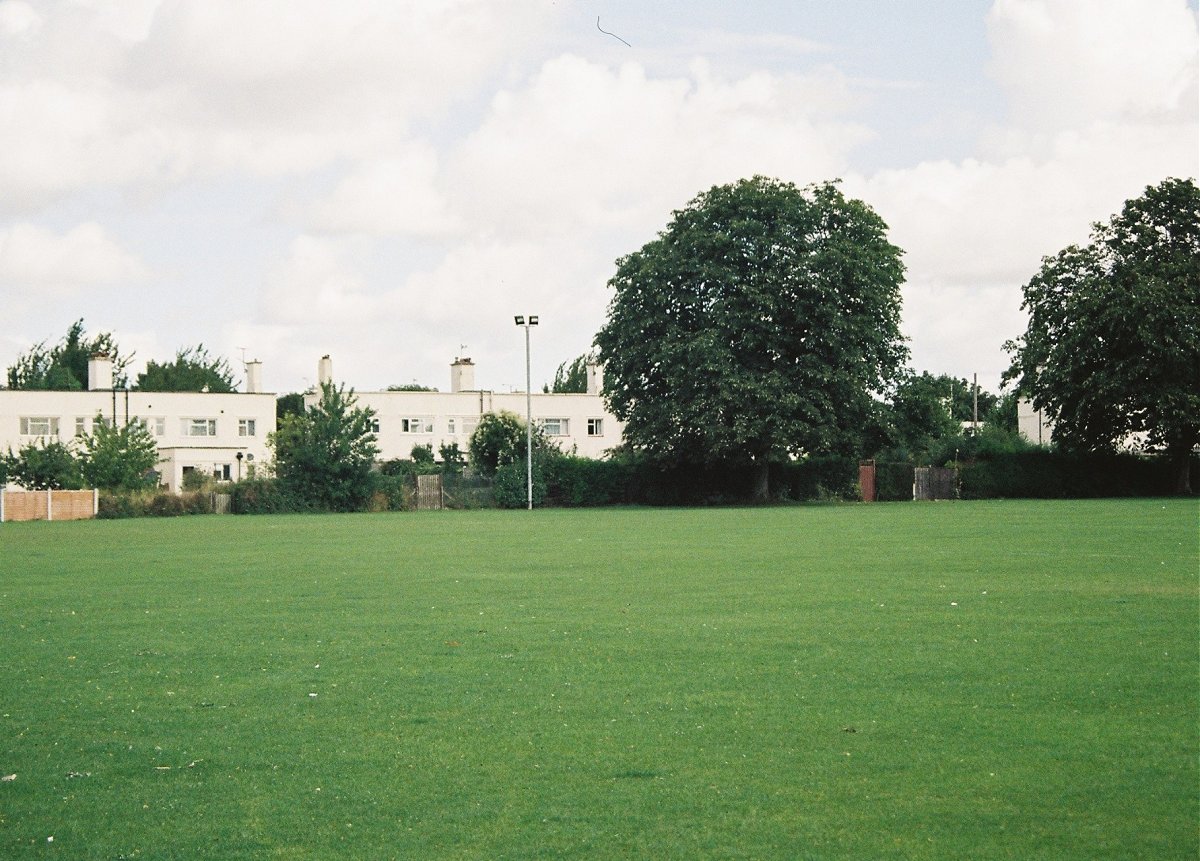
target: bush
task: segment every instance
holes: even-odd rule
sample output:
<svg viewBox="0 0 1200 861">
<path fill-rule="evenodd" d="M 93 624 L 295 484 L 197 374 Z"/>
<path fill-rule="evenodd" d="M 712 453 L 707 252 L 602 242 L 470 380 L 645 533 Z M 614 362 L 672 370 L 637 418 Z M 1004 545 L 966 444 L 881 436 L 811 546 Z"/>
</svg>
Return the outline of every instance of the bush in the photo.
<svg viewBox="0 0 1200 861">
<path fill-rule="evenodd" d="M 876 463 L 876 497 L 878 501 L 911 501 L 913 497 L 914 467 L 912 463 Z"/>
<path fill-rule="evenodd" d="M 494 475 L 493 488 L 494 498 L 497 505 L 502 508 L 523 508 L 527 506 L 529 495 L 527 484 L 527 465 L 521 461 L 501 465 Z M 533 471 L 532 496 L 534 506 L 540 506 L 544 504 L 546 496 L 546 484 L 540 464 L 535 463 Z"/>
<path fill-rule="evenodd" d="M 301 512 L 311 510 L 306 501 L 290 493 L 274 478 L 247 478 L 231 486 L 231 511 L 236 514 L 257 514 Z"/>
<path fill-rule="evenodd" d="M 568 507 L 613 505 L 627 502 L 631 468 L 626 464 L 610 460 L 596 460 L 570 455 L 547 458 L 542 465 L 542 473 L 545 477 L 549 504 Z"/>
</svg>

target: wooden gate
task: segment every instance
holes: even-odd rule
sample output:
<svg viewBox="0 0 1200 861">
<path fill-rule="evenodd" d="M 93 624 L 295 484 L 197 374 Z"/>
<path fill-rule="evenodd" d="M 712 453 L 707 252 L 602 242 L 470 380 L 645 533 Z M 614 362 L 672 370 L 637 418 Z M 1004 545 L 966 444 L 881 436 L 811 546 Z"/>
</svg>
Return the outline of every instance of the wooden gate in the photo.
<svg viewBox="0 0 1200 861">
<path fill-rule="evenodd" d="M 443 498 L 443 488 L 442 477 L 439 473 L 430 475 L 417 475 L 418 486 L 417 505 L 418 510 L 439 510 L 444 507 Z"/>
<path fill-rule="evenodd" d="M 918 467 L 914 471 L 913 500 L 922 500 L 953 499 L 957 498 L 957 470 L 952 468 Z"/>
<path fill-rule="evenodd" d="M 865 460 L 860 462 L 859 467 L 859 481 L 861 496 L 864 502 L 875 502 L 877 498 L 876 483 L 875 460 Z"/>
</svg>

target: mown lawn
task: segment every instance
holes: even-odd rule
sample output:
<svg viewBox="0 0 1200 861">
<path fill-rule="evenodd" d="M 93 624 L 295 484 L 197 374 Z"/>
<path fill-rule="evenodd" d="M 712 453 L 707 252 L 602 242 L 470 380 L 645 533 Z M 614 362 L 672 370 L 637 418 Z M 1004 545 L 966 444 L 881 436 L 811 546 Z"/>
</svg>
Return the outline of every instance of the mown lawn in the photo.
<svg viewBox="0 0 1200 861">
<path fill-rule="evenodd" d="M 0 525 L 0 857 L 94 859 L 413 859 L 1188 858 L 1200 855 L 1199 509 L 1194 501 L 1140 500 L 811 506 L 767 509 L 542 511 L 251 517 Z"/>
</svg>

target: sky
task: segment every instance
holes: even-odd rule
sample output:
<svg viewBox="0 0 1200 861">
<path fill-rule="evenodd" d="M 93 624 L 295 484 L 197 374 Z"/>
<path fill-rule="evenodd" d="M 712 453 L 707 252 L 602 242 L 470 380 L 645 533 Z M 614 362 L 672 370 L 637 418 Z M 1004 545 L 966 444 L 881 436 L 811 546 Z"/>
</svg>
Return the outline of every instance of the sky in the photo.
<svg viewBox="0 0 1200 861">
<path fill-rule="evenodd" d="M 539 315 L 530 339 L 533 386 L 551 381 L 558 365 L 586 352 L 605 319 L 616 259 L 649 243 L 700 191 L 760 173 L 802 186 L 834 179 L 881 215 L 905 257 L 902 322 L 914 370 L 972 377 L 994 392 L 1009 361 L 1001 345 L 1025 331 L 1020 292 L 1045 256 L 1088 239 L 1089 227 L 1166 177 L 1200 174 L 1197 0 L 592 0 L 0 0 L 0 366 L 8 367 L 35 342 L 56 342 L 79 317 L 90 334 L 110 330 L 137 370 L 196 343 L 228 358 L 240 380 L 243 360 L 262 360 L 264 388 L 283 394 L 312 386 L 320 356 L 331 355 L 335 378 L 360 391 L 416 382 L 448 390 L 450 362 L 462 355 L 475 360 L 477 386 L 503 391 L 525 388 L 525 338 L 512 316 Z"/>
</svg>

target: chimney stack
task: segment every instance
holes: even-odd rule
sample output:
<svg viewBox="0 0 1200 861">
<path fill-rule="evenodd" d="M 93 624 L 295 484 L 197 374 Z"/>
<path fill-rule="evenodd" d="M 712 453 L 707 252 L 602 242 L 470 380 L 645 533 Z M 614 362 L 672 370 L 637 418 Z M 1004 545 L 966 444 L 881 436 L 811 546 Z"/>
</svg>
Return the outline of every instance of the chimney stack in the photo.
<svg viewBox="0 0 1200 861">
<path fill-rule="evenodd" d="M 599 395 L 603 387 L 603 367 L 599 362 L 591 358 L 586 361 L 586 393 L 590 395 Z"/>
<path fill-rule="evenodd" d="M 246 376 L 245 389 L 246 393 L 252 393 L 256 394 L 262 392 L 261 381 L 261 376 L 262 362 L 259 360 L 252 360 L 246 363 Z"/>
<path fill-rule="evenodd" d="M 466 356 L 455 360 L 451 366 L 451 373 L 450 392 L 475 391 L 474 372 L 474 366 L 472 360 Z"/>
<path fill-rule="evenodd" d="M 318 370 L 318 385 L 333 384 L 332 363 L 330 356 L 326 354 L 319 359 Z"/>
<path fill-rule="evenodd" d="M 113 390 L 113 359 L 105 354 L 98 353 L 90 356 L 88 363 L 88 390 Z"/>
</svg>

